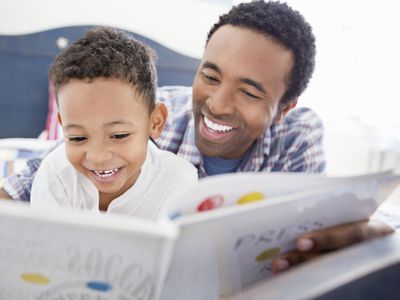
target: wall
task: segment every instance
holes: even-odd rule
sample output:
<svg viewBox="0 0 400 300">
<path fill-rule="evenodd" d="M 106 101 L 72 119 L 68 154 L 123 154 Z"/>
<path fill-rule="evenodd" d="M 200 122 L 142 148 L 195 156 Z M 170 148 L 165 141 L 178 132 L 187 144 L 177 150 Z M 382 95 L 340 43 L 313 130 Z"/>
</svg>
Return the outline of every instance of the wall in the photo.
<svg viewBox="0 0 400 300">
<path fill-rule="evenodd" d="M 313 107 L 323 118 L 327 127 L 326 148 L 328 160 L 328 172 L 332 174 L 357 173 L 378 169 L 380 154 L 388 152 L 397 154 L 400 150 L 400 120 L 396 106 L 400 99 L 397 89 L 400 47 L 399 30 L 400 26 L 396 0 L 341 0 L 331 1 L 309 0 L 289 0 L 289 4 L 300 11 L 312 25 L 317 39 L 317 63 L 314 75 L 308 88 L 299 101 L 299 105 Z M 207 33 L 213 23 L 217 21 L 219 15 L 230 8 L 231 4 L 240 1 L 172 0 L 79 0 L 43 0 L 39 1 L 17 0 L 2 0 L 0 6 L 0 34 L 21 34 L 61 26 L 84 24 L 96 24 L 116 26 L 134 31 L 147 36 L 185 54 L 197 57 L 201 57 Z"/>
<path fill-rule="evenodd" d="M 229 9 L 230 1 L 172 0 L 79 0 L 42 0 L 38 1 L 20 0 L 2 0 L 0 6 L 0 34 L 16 34 L 27 33 L 61 26 L 93 24 L 115 26 L 133 31 L 151 38 L 185 54 L 197 57 L 201 57 L 207 33 L 213 23 L 218 20 L 218 16 Z"/>
</svg>

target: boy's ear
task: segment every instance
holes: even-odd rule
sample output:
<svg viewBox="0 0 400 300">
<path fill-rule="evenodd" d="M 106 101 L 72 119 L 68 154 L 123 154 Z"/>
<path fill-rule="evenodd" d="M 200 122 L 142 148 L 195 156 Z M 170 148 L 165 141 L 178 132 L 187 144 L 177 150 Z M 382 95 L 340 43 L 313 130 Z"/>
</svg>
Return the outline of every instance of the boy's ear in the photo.
<svg viewBox="0 0 400 300">
<path fill-rule="evenodd" d="M 168 114 L 167 106 L 163 103 L 157 103 L 150 116 L 150 137 L 153 139 L 157 139 L 160 135 L 164 128 L 165 127 Z"/>
<path fill-rule="evenodd" d="M 279 124 L 286 114 L 297 105 L 297 98 L 289 103 L 284 105 L 282 109 L 281 107 L 278 113 L 275 118 L 274 122 L 275 124 Z"/>
<path fill-rule="evenodd" d="M 57 119 L 59 124 L 62 125 L 62 120 L 60 115 L 57 111 Z"/>
</svg>

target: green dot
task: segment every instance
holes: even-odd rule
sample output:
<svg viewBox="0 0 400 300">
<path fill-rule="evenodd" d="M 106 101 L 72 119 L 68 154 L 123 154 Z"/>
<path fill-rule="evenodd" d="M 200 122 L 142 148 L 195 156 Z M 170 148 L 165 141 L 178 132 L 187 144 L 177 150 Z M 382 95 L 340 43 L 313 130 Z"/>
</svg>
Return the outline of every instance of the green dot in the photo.
<svg viewBox="0 0 400 300">
<path fill-rule="evenodd" d="M 260 261 L 259 262 L 267 260 L 278 254 L 280 252 L 280 248 L 271 248 L 269 249 L 268 249 L 259 254 L 256 258 L 256 261 Z"/>
</svg>

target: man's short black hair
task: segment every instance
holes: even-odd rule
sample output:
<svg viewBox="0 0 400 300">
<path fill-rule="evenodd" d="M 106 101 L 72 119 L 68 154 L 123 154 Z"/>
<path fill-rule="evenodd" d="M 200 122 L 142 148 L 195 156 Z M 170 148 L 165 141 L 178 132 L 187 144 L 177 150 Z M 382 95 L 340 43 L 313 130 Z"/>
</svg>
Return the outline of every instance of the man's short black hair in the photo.
<svg viewBox="0 0 400 300">
<path fill-rule="evenodd" d="M 155 62 L 156 58 L 154 51 L 149 47 L 122 31 L 106 27 L 96 27 L 89 30 L 79 39 L 64 50 L 61 54 L 57 56 L 50 68 L 49 73 L 49 77 L 53 84 L 56 97 L 59 89 L 71 79 L 89 80 L 89 82 L 100 77 L 114 79 L 118 79 L 135 87 L 138 94 L 144 98 L 148 105 L 149 111 L 152 111 L 155 105 L 155 96 L 157 84 L 157 78 Z"/>
<path fill-rule="evenodd" d="M 294 65 L 289 76 L 285 93 L 280 101 L 280 104 L 286 104 L 298 98 L 305 89 L 312 75 L 314 69 L 316 52 L 315 41 L 311 26 L 307 23 L 302 15 L 284 3 L 273 1 L 266 2 L 261 0 L 247 3 L 242 3 L 234 7 L 226 14 L 220 16 L 219 20 L 212 28 L 208 34 L 207 43 L 218 28 L 224 25 L 231 25 L 256 31 L 266 35 L 290 49 L 294 55 Z"/>
</svg>

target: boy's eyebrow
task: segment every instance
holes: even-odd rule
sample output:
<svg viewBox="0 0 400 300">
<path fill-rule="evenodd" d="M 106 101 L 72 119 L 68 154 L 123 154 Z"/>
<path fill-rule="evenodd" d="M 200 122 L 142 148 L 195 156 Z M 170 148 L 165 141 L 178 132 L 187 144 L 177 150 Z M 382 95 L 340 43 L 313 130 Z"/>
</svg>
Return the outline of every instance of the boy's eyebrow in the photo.
<svg viewBox="0 0 400 300">
<path fill-rule="evenodd" d="M 115 121 L 114 121 L 103 124 L 104 127 L 109 127 L 119 125 L 129 125 L 134 126 L 134 123 L 128 121 L 122 120 L 117 120 Z M 83 129 L 84 127 L 84 126 L 76 124 L 66 124 L 65 126 L 65 130 L 72 129 Z"/>
<path fill-rule="evenodd" d="M 134 126 L 134 123 L 133 123 L 129 121 L 121 120 L 118 120 L 110 122 L 104 124 L 103 126 L 108 126 L 123 125 L 129 125 Z"/>
<path fill-rule="evenodd" d="M 267 93 L 263 85 L 259 82 L 250 78 L 245 77 L 241 77 L 238 79 L 242 82 L 252 86 L 262 93 L 267 94 Z M 221 73 L 221 71 L 219 67 L 215 64 L 208 61 L 205 61 L 202 66 L 202 68 L 209 68 L 219 73 Z"/>
<path fill-rule="evenodd" d="M 82 129 L 83 127 L 83 126 L 76 124 L 66 124 L 65 126 L 65 130 L 74 129 Z"/>
</svg>

